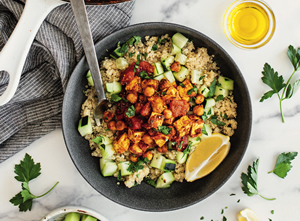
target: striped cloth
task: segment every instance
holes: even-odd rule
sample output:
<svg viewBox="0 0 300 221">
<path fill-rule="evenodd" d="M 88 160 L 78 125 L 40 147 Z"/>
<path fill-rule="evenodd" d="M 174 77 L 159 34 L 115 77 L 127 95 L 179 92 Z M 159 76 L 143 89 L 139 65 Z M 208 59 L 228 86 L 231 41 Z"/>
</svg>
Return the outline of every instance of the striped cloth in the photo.
<svg viewBox="0 0 300 221">
<path fill-rule="evenodd" d="M 12 100 L 7 104 L 0 107 L 0 163 L 25 147 L 35 140 L 55 129 L 61 127 L 61 117 L 63 94 L 73 69 L 84 54 L 80 38 L 70 4 L 66 4 L 55 9 L 49 14 L 41 26 L 34 41 L 22 72 L 21 80 L 16 93 Z M 134 5 L 134 1 L 122 3 L 117 5 L 101 6 L 86 6 L 94 41 L 96 42 L 111 33 L 125 26 L 129 25 Z M 17 23 L 21 15 L 24 5 L 25 0 L 0 0 L 0 50 L 4 46 Z M 8 74 L 1 70 L 0 75 L 0 95 L 4 92 L 9 80 Z"/>
</svg>

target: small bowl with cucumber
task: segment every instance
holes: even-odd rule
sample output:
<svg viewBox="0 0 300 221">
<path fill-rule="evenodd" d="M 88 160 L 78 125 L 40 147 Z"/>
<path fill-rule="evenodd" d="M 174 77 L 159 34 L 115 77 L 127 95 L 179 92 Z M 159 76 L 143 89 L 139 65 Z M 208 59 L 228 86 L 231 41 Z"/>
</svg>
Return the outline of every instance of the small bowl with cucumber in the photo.
<svg viewBox="0 0 300 221">
<path fill-rule="evenodd" d="M 238 126 L 234 134 L 230 139 L 231 145 L 229 153 L 220 166 L 215 169 L 213 173 L 193 182 L 173 182 L 174 178 L 168 171 L 174 170 L 174 162 L 159 156 L 155 157 L 156 161 L 151 162 L 153 167 L 163 167 L 166 171 L 162 180 L 170 180 L 171 185 L 166 186 L 170 188 L 157 188 L 145 183 L 135 186 L 129 189 L 123 185 L 118 185 L 118 181 L 115 177 L 110 176 L 117 168 L 113 162 L 101 160 L 99 166 L 99 158 L 92 157 L 88 141 L 83 138 L 80 134 L 91 133 L 85 129 L 89 127 L 90 123 L 89 118 L 80 118 L 81 106 L 86 98 L 82 92 L 90 79 L 87 75 L 89 68 L 85 59 L 81 59 L 70 78 L 63 102 L 62 123 L 64 139 L 71 158 L 78 170 L 88 183 L 100 193 L 109 199 L 124 206 L 135 209 L 146 211 L 168 211 L 183 208 L 203 200 L 215 192 L 230 178 L 242 159 L 247 147 L 251 131 L 252 119 L 251 104 L 248 89 L 243 77 L 239 69 L 235 63 L 222 47 L 208 37 L 197 31 L 180 25 L 165 23 L 144 23 L 131 26 L 118 31 L 103 39 L 96 44 L 96 51 L 98 59 L 109 56 L 115 51 L 117 42 L 124 43 L 133 36 L 141 36 L 142 39 L 146 36 L 161 36 L 165 34 L 172 36 L 176 33 L 181 33 L 193 42 L 196 48 L 201 47 L 207 48 L 209 54 L 214 56 L 214 60 L 220 68 L 223 77 L 220 78 L 215 90 L 215 95 L 221 95 L 226 98 L 234 83 L 233 95 L 237 104 L 237 119 Z M 175 77 L 177 81 L 182 81 L 186 76 L 187 71 L 183 66 L 176 75 L 170 71 L 166 71 L 163 75 L 170 81 Z M 154 79 L 161 80 L 160 69 L 167 67 L 174 61 L 166 59 L 155 66 Z M 201 78 L 201 73 L 194 70 L 191 74 L 191 83 L 197 83 Z M 212 113 L 208 111 L 215 105 L 215 99 L 206 99 L 206 113 Z M 120 163 L 117 167 L 125 174 L 128 170 L 128 163 Z M 115 151 L 111 147 L 111 141 L 105 144 L 105 155 Z M 114 92 L 115 90 L 119 90 L 119 85 L 109 85 L 108 91 Z M 209 92 L 209 88 L 201 86 L 200 90 L 203 95 Z M 175 57 L 174 59 L 180 61 L 185 57 Z M 155 184 L 162 187 L 167 183 L 158 183 Z M 80 126 L 87 125 L 86 128 L 80 127 L 78 132 L 78 121 Z M 103 174 L 103 169 L 107 172 L 105 177 Z M 185 158 L 179 156 L 177 161 Z M 195 138 L 193 142 L 199 142 Z M 160 68 L 159 64 L 165 66 Z M 173 48 L 175 51 L 179 49 Z"/>
<path fill-rule="evenodd" d="M 54 210 L 50 212 L 41 219 L 40 221 L 107 221 L 109 220 L 97 212 L 91 209 L 85 207 L 77 206 L 64 206 L 66 207 L 61 207 Z"/>
</svg>

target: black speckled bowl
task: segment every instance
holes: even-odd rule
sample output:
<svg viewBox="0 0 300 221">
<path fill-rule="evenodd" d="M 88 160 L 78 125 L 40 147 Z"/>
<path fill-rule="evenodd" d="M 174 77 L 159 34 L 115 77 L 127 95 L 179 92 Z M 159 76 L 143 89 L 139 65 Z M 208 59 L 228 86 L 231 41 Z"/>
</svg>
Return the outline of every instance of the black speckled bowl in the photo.
<svg viewBox="0 0 300 221">
<path fill-rule="evenodd" d="M 147 211 L 166 211 L 179 209 L 196 203 L 204 199 L 213 193 L 225 183 L 236 169 L 242 158 L 246 150 L 250 136 L 252 120 L 251 104 L 247 87 L 243 77 L 237 66 L 230 56 L 215 42 L 203 34 L 195 30 L 179 25 L 167 23 L 144 23 L 131 26 L 118 31 L 101 40 L 96 46 L 96 50 L 98 58 L 109 55 L 119 41 L 122 43 L 134 35 L 145 36 L 159 36 L 167 33 L 171 36 L 178 32 L 193 40 L 196 47 L 207 47 L 210 55 L 214 55 L 222 74 L 234 80 L 235 82 L 234 96 L 238 105 L 237 116 L 238 127 L 234 135 L 231 139 L 231 149 L 228 155 L 222 163 L 209 175 L 201 179 L 191 183 L 183 182 L 184 183 L 174 182 L 169 189 L 156 189 L 145 183 L 129 189 L 122 185 L 117 185 L 117 179 L 113 177 L 104 178 L 100 173 L 99 164 L 99 159 L 91 156 L 91 152 L 87 141 L 78 133 L 77 128 L 80 117 L 81 104 L 86 100 L 83 91 L 87 83 L 85 75 L 89 69 L 86 60 L 83 58 L 76 67 L 69 81 L 63 102 L 62 123 L 64 137 L 67 148 L 72 159 L 78 170 L 88 183 L 100 193 L 115 202 L 130 208 Z"/>
</svg>

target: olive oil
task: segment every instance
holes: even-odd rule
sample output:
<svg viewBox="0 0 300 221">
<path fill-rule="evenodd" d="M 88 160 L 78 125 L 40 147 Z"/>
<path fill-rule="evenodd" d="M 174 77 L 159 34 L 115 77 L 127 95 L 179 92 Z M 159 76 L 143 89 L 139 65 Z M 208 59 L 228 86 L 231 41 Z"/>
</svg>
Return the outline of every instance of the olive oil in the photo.
<svg viewBox="0 0 300 221">
<path fill-rule="evenodd" d="M 252 45 L 258 43 L 263 40 L 268 33 L 270 26 L 270 22 L 269 17 L 267 13 L 264 8 L 254 2 L 249 2 L 245 2 L 240 4 L 235 7 L 230 13 L 228 17 L 227 23 L 227 27 L 230 34 L 233 39 L 239 43 L 246 45 Z"/>
</svg>

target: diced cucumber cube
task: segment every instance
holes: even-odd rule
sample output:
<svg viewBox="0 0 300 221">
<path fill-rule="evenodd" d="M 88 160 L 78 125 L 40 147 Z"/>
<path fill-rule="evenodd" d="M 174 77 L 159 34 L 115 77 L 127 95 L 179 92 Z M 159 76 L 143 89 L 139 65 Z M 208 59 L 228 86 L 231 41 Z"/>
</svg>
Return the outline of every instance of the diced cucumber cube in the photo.
<svg viewBox="0 0 300 221">
<path fill-rule="evenodd" d="M 192 70 L 191 73 L 191 83 L 200 85 L 201 83 L 202 85 L 203 81 L 202 79 L 200 80 L 201 75 L 202 77 L 202 71 L 196 70 Z"/>
<path fill-rule="evenodd" d="M 179 72 L 175 72 L 173 73 L 175 78 L 179 81 L 181 82 L 185 80 L 189 74 L 189 71 L 186 67 L 182 66 L 181 67 L 181 68 Z"/>
<path fill-rule="evenodd" d="M 101 151 L 101 153 L 104 159 L 107 159 L 114 155 L 115 151 L 113 145 L 111 144 L 103 145 L 105 144 L 99 144 L 99 147 Z"/>
<path fill-rule="evenodd" d="M 219 76 L 218 81 L 223 89 L 232 90 L 234 89 L 234 82 L 233 80 L 223 76 Z"/>
<path fill-rule="evenodd" d="M 110 176 L 114 176 L 112 175 L 117 171 L 117 167 L 118 168 L 116 163 L 111 160 L 106 160 L 108 159 L 101 158 L 100 161 L 100 168 L 101 172 L 104 177 Z"/>
<path fill-rule="evenodd" d="M 79 120 L 78 130 L 82 137 L 83 136 L 88 135 L 88 134 L 92 134 L 92 132 L 93 132 L 90 118 L 87 116 L 84 117 Z"/>
<path fill-rule="evenodd" d="M 214 115 L 214 112 L 213 107 L 210 108 L 206 110 L 205 108 L 205 112 L 208 119 L 209 118 L 213 115 Z"/>
<path fill-rule="evenodd" d="M 176 155 L 176 159 L 179 164 L 182 164 L 186 162 L 188 155 L 189 154 L 186 154 L 180 151 L 177 151 Z"/>
<path fill-rule="evenodd" d="M 173 43 L 179 47 L 179 48 L 183 48 L 186 44 L 188 42 L 188 38 L 187 38 L 183 35 L 181 33 L 177 33 L 173 35 L 172 38 Z"/>
<path fill-rule="evenodd" d="M 173 44 L 172 45 L 172 50 L 171 55 L 176 55 L 177 53 L 181 53 L 181 47 L 180 49 L 177 45 Z"/>
<path fill-rule="evenodd" d="M 206 99 L 206 104 L 204 109 L 207 110 L 208 110 L 212 107 L 215 106 L 215 102 L 216 103 L 214 99 L 213 98 L 210 98 Z"/>
<path fill-rule="evenodd" d="M 164 74 L 161 74 L 156 76 L 153 78 L 159 81 L 163 79 L 165 77 Z"/>
<path fill-rule="evenodd" d="M 67 214 L 64 219 L 64 221 L 80 221 L 81 216 L 80 213 L 72 212 L 71 213 L 67 213 Z"/>
<path fill-rule="evenodd" d="M 172 172 L 165 172 L 167 173 L 163 173 L 157 180 L 157 183 L 156 188 L 166 188 L 170 187 L 170 186 L 175 180 L 174 176 L 173 176 Z"/>
<path fill-rule="evenodd" d="M 212 135 L 212 130 L 209 124 L 204 124 L 202 129 L 202 133 L 201 138 L 202 140 L 206 139 Z M 204 132 L 205 130 L 206 134 L 204 134 Z"/>
<path fill-rule="evenodd" d="M 118 164 L 118 168 L 121 173 L 121 176 L 126 176 L 132 174 L 132 171 L 128 171 L 127 169 L 129 168 L 130 164 L 130 162 L 128 161 L 124 161 L 126 162 L 121 162 Z"/>
<path fill-rule="evenodd" d="M 181 65 L 185 65 L 187 60 L 187 56 L 183 54 L 179 53 L 177 53 L 175 57 L 175 61 L 179 62 Z"/>
<path fill-rule="evenodd" d="M 159 62 L 155 62 L 157 63 L 154 63 L 155 68 L 154 71 L 154 76 L 160 75 L 160 74 L 164 73 L 164 70 L 162 64 Z"/>
<path fill-rule="evenodd" d="M 126 59 L 122 57 L 119 57 L 121 58 L 116 59 L 116 67 L 119 69 L 124 70 L 128 67 L 128 63 Z"/>
<path fill-rule="evenodd" d="M 86 76 L 87 78 L 88 83 L 90 86 L 94 86 L 94 84 L 90 70 L 89 70 Z"/>
<path fill-rule="evenodd" d="M 122 87 L 120 83 L 120 82 L 115 81 L 111 83 L 106 83 L 106 88 L 107 92 L 111 93 L 112 94 L 120 93 L 122 89 Z"/>
<path fill-rule="evenodd" d="M 208 86 L 202 85 L 200 88 L 199 93 L 201 94 L 206 98 L 208 95 L 210 90 L 206 87 Z"/>
<path fill-rule="evenodd" d="M 222 95 L 223 97 L 227 97 L 229 93 L 229 90 L 221 88 L 222 87 L 216 86 L 215 93 L 214 95 L 217 96 Z"/>
<path fill-rule="evenodd" d="M 170 83 L 172 83 L 176 81 L 172 72 L 173 71 L 168 71 L 164 73 L 164 77 L 168 79 Z"/>
<path fill-rule="evenodd" d="M 107 144 L 111 144 L 112 142 L 113 141 L 109 138 L 105 136 L 100 135 L 100 136 L 95 137 L 97 138 L 92 139 L 92 141 L 98 144 L 105 144 L 105 145 Z"/>
<path fill-rule="evenodd" d="M 163 160 L 164 162 L 165 157 L 160 154 L 156 153 L 157 154 L 154 154 L 153 158 L 150 164 L 150 166 L 156 168 L 160 169 L 162 166 Z"/>
<path fill-rule="evenodd" d="M 193 138 L 189 136 L 188 139 L 189 142 L 192 142 L 192 146 L 198 145 L 201 141 L 201 138 L 199 137 L 195 137 Z"/>
<path fill-rule="evenodd" d="M 175 59 L 174 56 L 168 56 L 168 57 L 164 59 L 162 57 L 161 62 L 163 66 L 164 66 L 166 70 L 170 70 L 170 67 L 172 63 L 173 63 Z"/>
<path fill-rule="evenodd" d="M 164 158 L 160 169 L 164 171 L 174 171 L 176 166 L 176 162 L 175 161 L 170 159 Z"/>
</svg>

